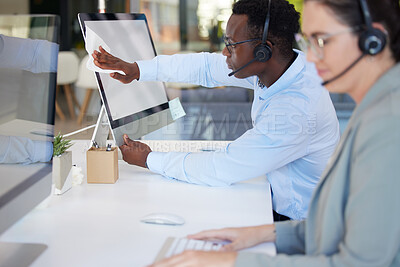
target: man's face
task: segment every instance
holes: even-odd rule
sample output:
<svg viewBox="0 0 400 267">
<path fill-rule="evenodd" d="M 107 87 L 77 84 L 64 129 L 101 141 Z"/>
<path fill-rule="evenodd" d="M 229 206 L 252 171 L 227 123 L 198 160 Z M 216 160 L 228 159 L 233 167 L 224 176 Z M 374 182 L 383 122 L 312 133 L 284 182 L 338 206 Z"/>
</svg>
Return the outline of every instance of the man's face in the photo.
<svg viewBox="0 0 400 267">
<path fill-rule="evenodd" d="M 236 70 L 244 65 L 250 61 L 255 57 L 253 52 L 255 45 L 259 43 L 257 40 L 253 42 L 247 42 L 229 47 L 230 51 L 225 47 L 222 52 L 225 57 L 226 55 L 226 62 L 229 68 L 229 69 Z M 227 25 L 226 32 L 226 37 L 229 43 L 234 43 L 244 41 L 252 38 L 248 37 L 247 22 L 248 18 L 247 15 L 232 15 L 229 20 Z M 235 74 L 234 76 L 238 78 L 246 78 L 257 74 L 256 67 L 260 63 L 256 62 L 251 64 L 247 67 Z"/>
</svg>

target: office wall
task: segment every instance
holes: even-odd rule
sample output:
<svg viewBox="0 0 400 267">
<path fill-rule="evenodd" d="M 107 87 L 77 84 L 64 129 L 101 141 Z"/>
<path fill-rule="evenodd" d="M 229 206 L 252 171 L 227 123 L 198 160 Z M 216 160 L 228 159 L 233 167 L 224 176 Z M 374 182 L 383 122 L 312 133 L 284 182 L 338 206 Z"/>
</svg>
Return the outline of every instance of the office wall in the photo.
<svg viewBox="0 0 400 267">
<path fill-rule="evenodd" d="M 0 3 L 0 14 L 29 14 L 29 0 L 1 0 Z"/>
</svg>

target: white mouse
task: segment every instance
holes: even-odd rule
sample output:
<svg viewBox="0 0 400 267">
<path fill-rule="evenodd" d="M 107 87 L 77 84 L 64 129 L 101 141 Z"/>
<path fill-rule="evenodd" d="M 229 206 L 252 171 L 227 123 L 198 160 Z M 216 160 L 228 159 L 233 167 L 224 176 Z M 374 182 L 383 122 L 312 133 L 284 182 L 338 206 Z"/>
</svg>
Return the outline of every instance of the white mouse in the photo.
<svg viewBox="0 0 400 267">
<path fill-rule="evenodd" d="M 152 213 L 145 216 L 141 219 L 141 222 L 154 224 L 169 225 L 183 225 L 186 221 L 181 217 L 177 215 L 166 213 Z"/>
</svg>

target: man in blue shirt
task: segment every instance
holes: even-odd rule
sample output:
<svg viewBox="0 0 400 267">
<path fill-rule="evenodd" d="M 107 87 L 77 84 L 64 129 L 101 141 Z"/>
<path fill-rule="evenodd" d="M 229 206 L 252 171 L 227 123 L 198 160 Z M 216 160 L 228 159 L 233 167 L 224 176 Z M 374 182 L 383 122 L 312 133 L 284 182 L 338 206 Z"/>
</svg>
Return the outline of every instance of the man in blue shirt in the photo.
<svg viewBox="0 0 400 267">
<path fill-rule="evenodd" d="M 101 48 L 93 53 L 94 61 L 97 66 L 104 69 L 123 70 L 126 75 L 113 72 L 110 76 L 126 84 L 134 80 L 145 81 L 149 80 L 183 82 L 202 85 L 207 87 L 226 86 L 237 86 L 254 89 L 254 98 L 251 115 L 253 127 L 227 146 L 225 151 L 200 153 L 168 152 L 170 153 L 154 152 L 144 144 L 125 138 L 125 145 L 120 147 L 125 161 L 143 167 L 147 166 L 150 170 L 168 177 L 192 183 L 215 186 L 229 185 L 233 183 L 266 174 L 271 185 L 274 214 L 274 219 L 302 219 L 306 217 L 311 194 L 339 140 L 339 127 L 335 111 L 328 92 L 322 87 L 314 66 L 307 62 L 303 53 L 292 48 L 295 33 L 299 31 L 299 14 L 286 0 L 274 0 L 270 7 L 266 0 L 240 0 L 234 4 L 233 11 L 226 28 L 225 47 L 222 54 L 201 53 L 185 55 L 159 56 L 149 61 L 125 62 L 111 55 Z M 270 19 L 266 19 L 269 12 Z"/>
<path fill-rule="evenodd" d="M 57 57 L 50 57 L 53 54 L 57 55 L 59 49 L 58 44 L 43 40 L 37 40 L 26 38 L 19 38 L 0 34 L 0 67 L 2 71 L 0 74 L 0 79 L 1 83 L 0 87 L 0 115 L 5 117 L 23 112 L 22 110 L 29 110 L 30 113 L 37 114 L 27 107 L 22 105 L 18 100 L 22 94 L 26 94 L 25 90 L 19 89 L 22 83 L 19 79 L 23 76 L 30 81 L 24 81 L 36 89 L 44 83 L 48 83 L 47 75 L 37 79 L 13 70 L 20 70 L 27 71 L 31 73 L 48 73 L 57 71 Z M 21 136 L 0 135 L 0 164 L 20 163 L 27 164 L 39 162 L 48 162 L 52 159 L 53 151 L 53 145 L 51 141 L 40 141 Z M 29 122 L 25 122 L 21 120 L 21 126 L 26 123 L 26 126 L 16 129 L 20 134 L 26 134 L 25 130 L 29 126 Z M 28 97 L 39 96 L 43 100 L 43 94 L 35 93 Z M 33 101 L 36 105 L 41 103 Z M 31 83 L 34 79 L 36 83 Z M 41 115 L 36 114 L 36 118 Z M 32 81 L 28 78 L 32 78 Z"/>
</svg>

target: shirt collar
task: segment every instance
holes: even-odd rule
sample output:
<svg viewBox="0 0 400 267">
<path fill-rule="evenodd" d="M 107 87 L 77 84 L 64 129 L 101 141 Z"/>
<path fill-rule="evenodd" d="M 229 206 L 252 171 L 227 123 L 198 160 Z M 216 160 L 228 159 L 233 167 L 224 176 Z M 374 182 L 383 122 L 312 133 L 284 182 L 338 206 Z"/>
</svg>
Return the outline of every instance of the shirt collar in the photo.
<svg viewBox="0 0 400 267">
<path fill-rule="evenodd" d="M 262 100 L 266 99 L 279 92 L 289 87 L 296 79 L 301 71 L 304 69 L 306 62 L 305 56 L 303 52 L 294 49 L 294 52 L 298 54 L 297 58 L 295 60 L 290 66 L 277 81 L 267 88 L 268 87 L 260 88 L 257 84 L 258 89 L 262 91 L 259 96 Z M 258 81 L 260 79 L 257 79 L 257 83 Z"/>
</svg>

